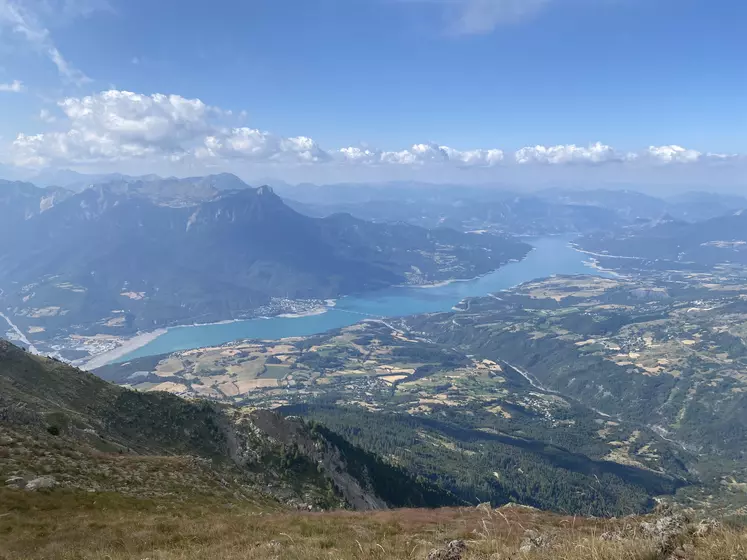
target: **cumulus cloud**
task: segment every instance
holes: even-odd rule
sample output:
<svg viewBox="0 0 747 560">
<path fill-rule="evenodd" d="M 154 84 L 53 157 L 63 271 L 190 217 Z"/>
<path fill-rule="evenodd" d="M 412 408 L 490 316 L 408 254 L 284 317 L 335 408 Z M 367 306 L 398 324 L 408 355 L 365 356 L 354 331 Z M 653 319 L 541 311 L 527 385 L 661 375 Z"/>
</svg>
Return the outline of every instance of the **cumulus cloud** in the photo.
<svg viewBox="0 0 747 560">
<path fill-rule="evenodd" d="M 504 152 L 499 149 L 484 149 L 461 151 L 446 147 L 442 147 L 449 157 L 449 161 L 456 162 L 466 167 L 479 166 L 488 167 L 497 165 L 503 161 L 504 157 Z"/>
<path fill-rule="evenodd" d="M 20 166 L 41 167 L 57 164 L 73 164 L 103 162 L 117 162 L 129 159 L 160 155 L 159 150 L 154 146 L 141 144 L 104 135 L 97 135 L 94 131 L 71 130 L 64 133 L 51 133 L 32 135 L 19 134 L 13 144 L 15 163 Z"/>
<path fill-rule="evenodd" d="M 589 164 L 626 163 L 642 165 L 651 164 L 677 164 L 710 163 L 714 162 L 741 159 L 741 156 L 730 154 L 704 153 L 676 145 L 650 146 L 646 149 L 636 152 L 622 152 L 602 143 L 596 143 L 585 147 L 572 144 L 568 145 L 524 147 L 516 151 L 514 155 L 516 163 L 521 165 L 528 164 Z"/>
<path fill-rule="evenodd" d="M 245 159 L 249 161 L 294 161 L 312 163 L 326 161 L 330 157 L 312 139 L 302 136 L 290 138 L 285 138 L 255 129 L 242 127 L 229 130 L 220 131 L 205 138 L 204 145 L 195 151 L 196 156 L 201 159 L 217 158 L 236 159 Z"/>
<path fill-rule="evenodd" d="M 667 163 L 677 162 L 684 163 L 690 163 L 699 161 L 703 157 L 702 153 L 695 150 L 685 148 L 676 145 L 658 146 L 650 146 L 647 151 L 646 155 L 656 161 Z"/>
<path fill-rule="evenodd" d="M 286 137 L 240 124 L 247 117 L 244 111 L 237 113 L 210 106 L 201 100 L 174 95 L 156 94 L 149 95 L 117 90 L 110 90 L 83 97 L 68 97 L 58 103 L 58 117 L 45 109 L 38 115 L 41 122 L 56 124 L 53 130 L 36 134 L 18 134 L 11 146 L 9 164 L 34 167 L 59 166 L 117 165 L 126 161 L 141 161 L 145 163 L 165 163 L 182 162 L 195 166 L 211 167 L 231 165 L 340 166 L 347 168 L 434 169 L 546 168 L 550 166 L 588 166 L 621 165 L 641 167 L 650 166 L 687 165 L 743 159 L 739 156 L 704 153 L 675 145 L 652 147 L 636 152 L 623 152 L 600 142 L 587 145 L 528 146 L 509 153 L 497 148 L 460 149 L 433 142 L 418 143 L 402 150 L 384 150 L 365 146 L 327 149 L 308 136 Z"/>
<path fill-rule="evenodd" d="M 462 167 L 488 167 L 502 163 L 504 155 L 503 151 L 498 149 L 476 150 L 461 151 L 453 148 L 432 143 L 416 144 L 409 149 L 398 151 L 381 151 L 364 148 L 351 147 L 343 148 L 338 151 L 338 159 L 348 163 L 373 165 L 380 164 L 411 165 L 424 165 L 430 163 L 437 163 L 452 164 Z"/>
<path fill-rule="evenodd" d="M 178 157 L 186 151 L 185 145 L 201 138 L 211 130 L 209 120 L 211 108 L 198 99 L 189 99 L 176 95 L 143 95 L 125 91 L 111 90 L 94 95 L 78 98 L 66 98 L 57 104 L 67 118 L 69 130 L 62 132 L 50 132 L 34 135 L 19 134 L 13 144 L 13 151 L 16 162 L 20 165 L 48 165 L 56 162 L 67 163 L 82 163 L 102 161 L 113 161 L 150 156 Z M 39 115 L 42 119 L 50 117 L 49 112 Z"/>
<path fill-rule="evenodd" d="M 70 121 L 72 128 L 90 131 L 96 134 L 138 143 L 159 145 L 166 147 L 176 147 L 183 140 L 192 138 L 209 130 L 208 119 L 210 108 L 199 99 L 188 99 L 178 95 L 166 95 L 160 94 L 144 95 L 126 91 L 111 90 L 81 98 L 67 98 L 58 104 Z"/>
<path fill-rule="evenodd" d="M 41 16 L 53 13 L 63 15 L 65 10 L 70 12 L 71 17 L 78 8 L 75 2 L 66 2 L 59 5 L 64 12 L 56 12 L 54 2 L 47 1 L 43 2 L 28 0 L 21 2 L 17 0 L 0 0 L 0 31 L 6 29 L 22 39 L 36 51 L 46 56 L 56 67 L 60 75 L 65 79 L 76 84 L 83 84 L 91 81 L 86 75 L 66 60 L 54 44 L 50 32 L 41 22 Z M 85 14 L 85 12 L 75 12 Z"/>
<path fill-rule="evenodd" d="M 240 160 L 253 163 L 314 164 L 329 162 L 372 165 L 420 166 L 437 163 L 465 167 L 489 167 L 501 163 L 505 156 L 500 149 L 478 149 L 464 151 L 433 143 L 416 144 L 402 151 L 386 151 L 352 147 L 328 151 L 307 136 L 285 137 L 246 126 L 229 128 L 217 123 L 222 119 L 234 119 L 233 112 L 209 106 L 199 99 L 188 99 L 181 96 L 160 94 L 146 95 L 126 91 L 110 90 L 89 96 L 65 98 L 57 104 L 69 129 L 30 135 L 20 133 L 12 144 L 13 161 L 18 165 L 31 166 L 85 164 L 100 162 L 116 162 L 132 158 L 192 159 L 205 163 Z M 40 121 L 52 123 L 56 119 L 46 108 L 39 115 Z M 247 116 L 242 111 L 235 119 L 241 120 Z"/>
<path fill-rule="evenodd" d="M 0 92 L 19 93 L 25 91 L 25 87 L 22 82 L 18 80 L 15 80 L 9 83 L 0 83 Z"/>
<path fill-rule="evenodd" d="M 628 157 L 618 153 L 611 147 L 598 142 L 587 147 L 582 147 L 572 144 L 547 147 L 542 145 L 521 148 L 514 153 L 516 164 L 556 164 L 585 163 L 598 164 L 618 161 L 622 161 Z"/>
</svg>

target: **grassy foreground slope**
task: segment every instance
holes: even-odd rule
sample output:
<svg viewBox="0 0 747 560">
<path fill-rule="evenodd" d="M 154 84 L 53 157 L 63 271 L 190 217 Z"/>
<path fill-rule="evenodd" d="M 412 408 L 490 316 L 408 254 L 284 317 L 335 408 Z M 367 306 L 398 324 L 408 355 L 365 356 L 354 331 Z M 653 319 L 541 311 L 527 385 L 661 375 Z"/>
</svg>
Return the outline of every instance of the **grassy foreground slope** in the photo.
<svg viewBox="0 0 747 560">
<path fill-rule="evenodd" d="M 204 401 L 188 401 L 166 393 L 141 393 L 114 386 L 94 376 L 56 361 L 33 356 L 6 342 L 0 341 L 0 479 L 7 486 L 24 490 L 43 487 L 95 495 L 113 493 L 131 497 L 157 500 L 187 497 L 198 502 L 245 504 L 278 509 L 292 507 L 311 510 L 323 508 L 384 509 L 390 506 L 433 506 L 458 504 L 456 498 L 438 488 L 412 479 L 405 471 L 382 463 L 379 459 L 347 444 L 338 447 L 324 437 L 322 428 L 260 410 L 247 411 Z"/>
<path fill-rule="evenodd" d="M 177 503 L 169 500 L 147 501 L 110 496 L 68 495 L 58 493 L 14 493 L 0 489 L 0 559 L 113 559 L 193 560 L 211 558 L 230 560 L 373 560 L 478 560 L 518 559 L 555 560 L 738 560 L 747 558 L 747 531 L 713 522 L 696 522 L 676 514 L 607 520 L 564 517 L 519 507 L 483 508 L 406 509 L 374 512 L 333 512 L 315 513 L 258 511 L 256 507 Z"/>
<path fill-rule="evenodd" d="M 115 386 L 59 362 L 32 356 L 6 342 L 0 342 L 0 482 L 0 559 L 133 559 L 186 560 L 209 558 L 233 559 L 426 559 L 431 560 L 510 559 L 618 559 L 662 560 L 676 558 L 727 560 L 747 558 L 747 533 L 715 523 L 699 523 L 680 514 L 605 520 L 559 516 L 520 506 L 493 509 L 489 506 L 390 510 L 389 506 L 441 506 L 455 503 L 453 496 L 382 462 L 323 428 L 263 411 L 243 411 L 224 405 L 183 399 L 163 393 L 138 393 Z M 370 511 L 322 511 L 345 507 Z"/>
</svg>

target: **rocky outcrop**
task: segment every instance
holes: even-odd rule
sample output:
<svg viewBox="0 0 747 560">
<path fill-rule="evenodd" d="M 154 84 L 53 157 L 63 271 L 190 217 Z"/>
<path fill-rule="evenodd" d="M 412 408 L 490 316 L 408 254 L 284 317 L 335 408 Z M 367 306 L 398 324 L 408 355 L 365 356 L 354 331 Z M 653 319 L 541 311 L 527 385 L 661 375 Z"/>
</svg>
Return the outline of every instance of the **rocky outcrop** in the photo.
<svg viewBox="0 0 747 560">
<path fill-rule="evenodd" d="M 549 547 L 551 542 L 551 538 L 548 534 L 543 534 L 533 529 L 527 529 L 524 534 L 524 537 L 520 545 L 519 551 L 523 553 L 528 553 L 536 549 L 541 549 Z"/>
<path fill-rule="evenodd" d="M 427 560 L 461 560 L 467 549 L 466 543 L 462 540 L 453 540 L 443 547 L 432 550 L 427 556 Z"/>
<path fill-rule="evenodd" d="M 54 477 L 50 476 L 40 476 L 42 477 L 35 478 L 29 481 L 25 486 L 25 490 L 29 491 L 48 490 L 56 487 L 58 484 Z"/>
<path fill-rule="evenodd" d="M 5 485 L 10 488 L 17 489 L 22 489 L 26 488 L 27 482 L 23 477 L 14 476 L 9 478 L 5 481 Z"/>
</svg>

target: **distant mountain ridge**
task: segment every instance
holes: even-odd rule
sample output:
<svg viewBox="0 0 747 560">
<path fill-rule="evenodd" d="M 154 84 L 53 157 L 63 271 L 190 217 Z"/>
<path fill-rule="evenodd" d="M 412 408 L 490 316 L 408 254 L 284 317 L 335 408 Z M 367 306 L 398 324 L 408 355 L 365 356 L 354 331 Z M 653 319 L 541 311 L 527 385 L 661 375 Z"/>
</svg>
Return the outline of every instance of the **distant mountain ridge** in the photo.
<svg viewBox="0 0 747 560">
<path fill-rule="evenodd" d="M 48 210 L 57 204 L 72 196 L 71 192 L 64 189 L 55 187 L 39 188 L 30 183 L 15 181 L 6 181 L 0 180 L 0 219 L 0 232 L 10 232 L 23 222 Z"/>
<path fill-rule="evenodd" d="M 700 222 L 692 223 L 673 219 L 661 220 L 650 228 L 628 231 L 602 236 L 587 236 L 578 241 L 579 246 L 586 250 L 598 253 L 647 260 L 659 260 L 674 263 L 690 263 L 700 266 L 710 266 L 727 263 L 747 264 L 747 211 L 740 210 L 728 215 Z"/>
<path fill-rule="evenodd" d="M 116 335 L 187 322 L 206 322 L 250 316 L 253 310 L 272 302 L 272 298 L 324 299 L 406 283 L 420 283 L 474 277 L 498 268 L 512 259 L 522 259 L 531 248 L 525 243 L 500 236 L 466 234 L 446 229 L 428 230 L 408 224 L 373 224 L 344 214 L 317 219 L 299 213 L 287 206 L 269 187 L 251 188 L 228 175 L 193 179 L 148 181 L 117 181 L 96 185 L 76 194 L 61 190 L 58 203 L 30 215 L 14 194 L 8 212 L 14 225 L 14 243 L 0 248 L 0 286 L 3 290 L 3 305 L 21 328 L 48 342 L 58 336 L 106 333 Z M 21 200 L 33 206 L 49 191 L 28 185 Z M 239 185 L 240 189 L 222 188 Z"/>
<path fill-rule="evenodd" d="M 30 179 L 29 183 L 42 187 L 53 187 L 62 188 L 74 192 L 79 192 L 96 185 L 114 183 L 154 183 L 163 182 L 174 184 L 203 186 L 210 185 L 219 190 L 238 189 L 248 187 L 243 181 L 231 173 L 221 173 L 207 176 L 182 178 L 172 177 L 163 177 L 153 174 L 135 176 L 118 173 L 100 174 L 84 174 L 69 170 L 61 170 L 41 173 Z"/>
<path fill-rule="evenodd" d="M 515 191 L 505 187 L 405 184 L 384 185 L 279 185 L 278 190 L 291 206 L 304 213 L 322 217 L 335 212 L 346 212 L 363 219 L 388 222 L 403 221 L 426 227 L 445 226 L 464 231 L 484 229 L 518 235 L 581 234 L 618 229 L 635 224 L 647 224 L 669 214 L 678 219 L 693 222 L 713 218 L 747 207 L 747 199 L 738 196 L 699 192 L 687 193 L 666 199 L 633 190 L 579 189 L 548 189 L 531 191 Z"/>
</svg>

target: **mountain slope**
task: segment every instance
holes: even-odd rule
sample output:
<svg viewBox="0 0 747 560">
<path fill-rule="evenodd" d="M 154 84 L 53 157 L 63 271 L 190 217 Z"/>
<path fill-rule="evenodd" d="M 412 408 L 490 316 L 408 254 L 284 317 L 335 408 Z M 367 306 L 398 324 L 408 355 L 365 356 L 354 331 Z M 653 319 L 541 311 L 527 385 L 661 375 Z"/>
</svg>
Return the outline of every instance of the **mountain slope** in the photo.
<svg viewBox="0 0 747 560">
<path fill-rule="evenodd" d="M 666 560 L 742 560 L 747 553 L 747 531 L 740 525 L 704 519 L 697 513 L 665 510 L 656 515 L 607 519 L 555 515 L 511 504 L 494 510 L 485 504 L 474 508 L 410 509 L 381 512 L 278 513 L 222 504 L 112 502 L 97 494 L 65 499 L 58 493 L 4 493 L 0 492 L 0 531 L 0 558 L 34 560 L 66 560 L 70 558 L 125 560 L 149 558 L 189 560 L 216 558 L 223 560 L 318 560 L 323 559 L 388 560 Z"/>
<path fill-rule="evenodd" d="M 26 221 L 50 209 L 73 194 L 73 193 L 64 189 L 54 187 L 44 188 L 38 188 L 30 183 L 5 181 L 0 180 L 0 234 L 10 235 Z"/>
<path fill-rule="evenodd" d="M 2 306 L 17 325 L 44 346 L 74 346 L 66 336 L 90 334 L 126 335 L 172 324 L 215 321 L 251 316 L 261 307 L 271 304 L 274 298 L 323 299 L 405 283 L 421 283 L 476 276 L 494 270 L 512 259 L 522 258 L 530 249 L 529 245 L 499 236 L 463 234 L 448 230 L 427 230 L 407 224 L 372 224 L 341 214 L 318 220 L 295 212 L 268 188 L 219 191 L 210 177 L 195 191 L 195 180 L 142 181 L 96 185 L 19 224 L 14 233 L 15 243 L 0 248 L 0 288 L 4 289 Z"/>
<path fill-rule="evenodd" d="M 492 188 L 437 185 L 404 185 L 400 186 L 334 185 L 323 186 L 301 185 L 295 187 L 281 186 L 280 194 L 287 198 L 288 204 L 302 212 L 317 216 L 326 216 L 344 211 L 362 219 L 384 222 L 405 222 L 424 227 L 447 227 L 463 231 L 483 230 L 505 232 L 515 235 L 543 235 L 604 230 L 623 224 L 624 220 L 613 209 L 596 205 L 576 204 L 563 201 L 547 200 L 537 195 Z"/>
<path fill-rule="evenodd" d="M 519 235 L 539 235 L 609 231 L 628 225 L 651 222 L 668 213 L 676 218 L 693 222 L 725 215 L 747 207 L 747 198 L 710 192 L 695 192 L 664 199 L 631 190 L 604 190 L 547 189 L 533 192 L 515 192 L 499 187 L 478 187 L 404 183 L 379 185 L 278 185 L 278 192 L 287 199 L 288 204 L 302 212 L 317 216 L 326 216 L 335 212 L 346 212 L 363 219 L 378 221 L 402 221 L 426 227 L 444 226 L 466 231 L 477 230 L 499 231 Z"/>
<path fill-rule="evenodd" d="M 583 404 L 604 415 L 599 437 L 617 447 L 610 457 L 625 455 L 634 460 L 651 455 L 653 447 L 641 437 L 648 432 L 675 450 L 668 464 L 683 467 L 701 482 L 679 492 L 682 501 L 728 507 L 739 512 L 747 503 L 741 484 L 747 479 L 744 448 L 747 444 L 747 340 L 747 288 L 743 269 L 723 266 L 708 274 L 668 270 L 643 280 L 623 278 L 558 277 L 527 283 L 493 298 L 467 299 L 456 312 L 408 318 L 404 321 L 415 332 L 479 358 L 502 359 L 524 373 L 534 386 Z M 636 437 L 619 437 L 607 428 L 611 423 L 636 427 Z M 656 450 L 657 459 L 666 457 Z"/>
<path fill-rule="evenodd" d="M 154 174 L 135 176 L 118 173 L 100 174 L 83 174 L 69 170 L 46 170 L 29 179 L 33 184 L 44 187 L 62 187 L 73 192 L 81 192 L 93 186 L 105 184 L 117 183 L 121 184 L 152 183 L 159 190 L 158 183 L 165 183 L 173 188 L 177 187 L 185 191 L 194 186 L 198 190 L 209 188 L 219 190 L 243 189 L 249 187 L 240 179 L 231 173 L 220 173 L 206 176 L 181 178 L 173 177 L 163 178 Z"/>
<path fill-rule="evenodd" d="M 325 507 L 344 505 L 358 509 L 384 509 L 390 506 L 426 506 L 456 504 L 458 500 L 438 488 L 417 482 L 401 470 L 384 464 L 376 458 L 341 441 L 342 448 L 333 443 L 327 431 L 262 410 L 248 412 L 203 401 L 187 401 L 165 393 L 144 394 L 113 386 L 94 376 L 52 360 L 32 356 L 7 342 L 0 340 L 0 479 L 17 478 L 21 487 L 40 476 L 52 476 L 55 483 L 68 489 L 118 493 L 137 497 L 162 497 L 176 494 L 194 498 L 255 500 Z"/>
<path fill-rule="evenodd" d="M 692 263 L 702 266 L 711 266 L 727 262 L 747 264 L 747 211 L 740 211 L 701 222 L 690 223 L 674 220 L 663 220 L 650 228 L 639 230 L 632 230 L 601 236 L 589 236 L 581 238 L 577 243 L 582 248 L 596 253 L 650 260 L 660 260 L 675 263 Z"/>
<path fill-rule="evenodd" d="M 414 333 L 405 333 L 375 320 L 310 337 L 268 341 L 237 341 L 226 345 L 128 361 L 95 370 L 102 378 L 145 391 L 164 390 L 183 396 L 200 396 L 226 402 L 262 407 L 314 419 L 363 448 L 440 485 L 464 499 L 501 504 L 512 501 L 544 509 L 595 515 L 617 515 L 643 511 L 652 506 L 652 497 L 672 493 L 690 478 L 684 464 L 689 457 L 648 429 L 626 423 L 607 423 L 609 419 L 573 400 L 533 386 L 519 372 L 504 362 L 479 359 L 424 340 Z M 439 324 L 441 333 L 459 327 L 453 324 L 445 328 Z M 490 347 L 490 338 L 502 339 L 494 333 L 485 333 Z"/>
</svg>

